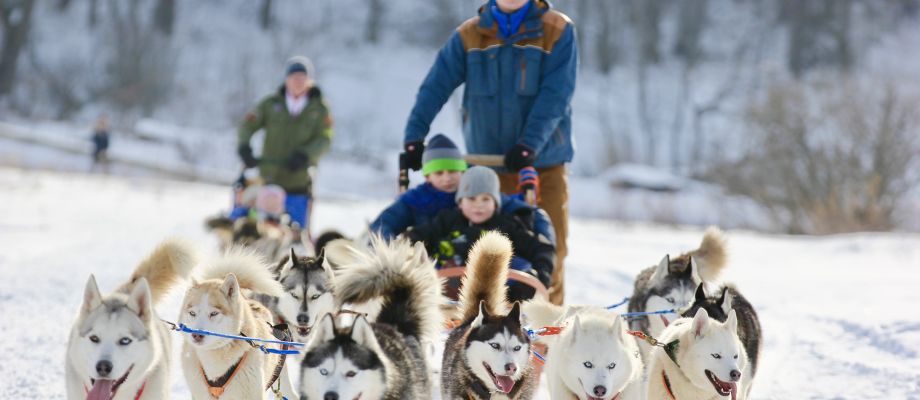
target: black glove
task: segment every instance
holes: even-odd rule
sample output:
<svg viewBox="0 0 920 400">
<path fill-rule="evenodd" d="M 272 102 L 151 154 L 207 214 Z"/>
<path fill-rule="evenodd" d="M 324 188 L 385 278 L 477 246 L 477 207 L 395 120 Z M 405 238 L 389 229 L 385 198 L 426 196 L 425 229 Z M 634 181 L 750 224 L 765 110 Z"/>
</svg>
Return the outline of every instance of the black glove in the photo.
<svg viewBox="0 0 920 400">
<path fill-rule="evenodd" d="M 308 160 L 307 155 L 301 152 L 295 152 L 287 159 L 286 166 L 289 170 L 294 171 L 301 169 L 307 164 Z"/>
<path fill-rule="evenodd" d="M 253 156 L 252 148 L 248 145 L 242 143 L 238 148 L 238 153 L 242 160 L 246 168 L 252 168 L 258 166 L 259 160 Z"/>
<path fill-rule="evenodd" d="M 512 171 L 518 171 L 526 167 L 534 166 L 533 165 L 535 161 L 536 152 L 528 146 L 521 144 L 516 144 L 504 155 L 504 163 L 506 168 Z"/>
<path fill-rule="evenodd" d="M 425 147 L 423 141 L 411 141 L 404 144 L 407 168 L 418 171 L 422 169 L 422 155 Z"/>
</svg>

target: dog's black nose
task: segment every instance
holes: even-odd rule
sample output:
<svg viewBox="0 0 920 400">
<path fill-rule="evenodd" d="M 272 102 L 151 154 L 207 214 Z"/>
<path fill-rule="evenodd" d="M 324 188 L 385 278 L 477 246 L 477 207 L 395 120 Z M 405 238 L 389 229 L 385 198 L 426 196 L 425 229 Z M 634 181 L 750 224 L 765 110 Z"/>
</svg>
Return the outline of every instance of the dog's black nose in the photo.
<svg viewBox="0 0 920 400">
<path fill-rule="evenodd" d="M 300 325 L 307 325 L 309 322 L 309 315 L 305 314 L 298 314 L 297 319 L 297 323 Z"/>
<path fill-rule="evenodd" d="M 106 377 L 112 372 L 113 366 L 111 362 L 107 360 L 101 360 L 96 365 L 96 371 L 100 377 Z"/>
<path fill-rule="evenodd" d="M 508 375 L 512 375 L 516 373 L 517 369 L 517 365 L 513 363 L 509 363 L 505 365 L 505 373 Z"/>
<path fill-rule="evenodd" d="M 736 382 L 740 380 L 741 378 L 741 372 L 737 370 L 733 370 L 731 371 L 730 372 L 730 376 L 731 380 Z"/>
<path fill-rule="evenodd" d="M 339 399 L 339 395 L 335 392 L 326 392 L 324 395 L 323 399 L 326 400 L 337 400 Z"/>
<path fill-rule="evenodd" d="M 606 395 L 606 388 L 603 386 L 598 385 L 593 388 L 593 392 L 595 396 L 600 397 L 602 397 Z"/>
</svg>

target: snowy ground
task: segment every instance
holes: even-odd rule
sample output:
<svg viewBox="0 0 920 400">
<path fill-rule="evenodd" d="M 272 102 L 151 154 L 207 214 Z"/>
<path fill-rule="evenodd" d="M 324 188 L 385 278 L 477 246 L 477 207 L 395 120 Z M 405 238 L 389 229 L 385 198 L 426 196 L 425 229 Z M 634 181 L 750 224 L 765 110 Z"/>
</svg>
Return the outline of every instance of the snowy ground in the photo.
<svg viewBox="0 0 920 400">
<path fill-rule="evenodd" d="M 753 387 L 755 399 L 920 399 L 920 316 L 915 305 L 920 303 L 920 236 L 901 234 L 865 234 L 818 238 L 764 235 L 741 231 L 728 231 L 732 260 L 727 277 L 736 282 L 759 312 L 766 337 L 762 367 Z M 164 237 L 178 235 L 197 241 L 204 250 L 214 249 L 215 241 L 202 230 L 202 218 L 225 207 L 229 195 L 224 187 L 140 178 L 107 177 L 68 173 L 36 172 L 0 168 L 0 305 L 0 399 L 62 399 L 63 395 L 63 364 L 66 338 L 88 274 L 94 273 L 102 290 L 108 292 L 130 273 L 136 262 Z M 570 254 L 567 265 L 569 303 L 610 304 L 630 294 L 633 278 L 640 269 L 659 260 L 665 252 L 676 253 L 696 246 L 702 230 L 584 220 L 573 220 L 571 225 Z M 381 201 L 324 200 L 321 196 L 316 205 L 316 231 L 332 226 L 352 235 L 385 204 Z M 162 318 L 175 318 L 179 294 L 159 309 Z M 175 367 L 174 398 L 189 398 L 183 380 Z"/>
</svg>

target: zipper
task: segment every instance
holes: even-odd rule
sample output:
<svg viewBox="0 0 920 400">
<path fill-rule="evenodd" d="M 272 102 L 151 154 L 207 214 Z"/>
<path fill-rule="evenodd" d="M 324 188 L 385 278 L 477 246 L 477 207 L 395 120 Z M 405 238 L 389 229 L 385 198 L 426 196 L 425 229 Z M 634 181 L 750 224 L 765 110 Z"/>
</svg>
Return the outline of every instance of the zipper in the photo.
<svg viewBox="0 0 920 400">
<path fill-rule="evenodd" d="M 520 91 L 524 93 L 526 81 L 526 56 L 522 51 L 521 58 L 521 70 Z"/>
</svg>

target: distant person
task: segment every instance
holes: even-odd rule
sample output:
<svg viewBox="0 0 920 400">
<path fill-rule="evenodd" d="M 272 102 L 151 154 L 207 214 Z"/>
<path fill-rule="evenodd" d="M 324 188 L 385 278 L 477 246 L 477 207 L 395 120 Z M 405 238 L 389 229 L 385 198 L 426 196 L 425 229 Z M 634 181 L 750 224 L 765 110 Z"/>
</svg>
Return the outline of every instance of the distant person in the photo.
<svg viewBox="0 0 920 400">
<path fill-rule="evenodd" d="M 107 117 L 103 114 L 96 121 L 91 138 L 93 145 L 93 151 L 92 155 L 93 159 L 91 170 L 95 170 L 99 169 L 104 173 L 108 173 L 109 161 L 107 154 L 107 151 L 110 145 L 110 137 Z"/>
<path fill-rule="evenodd" d="M 435 117 L 457 87 L 464 83 L 463 110 L 463 129 L 466 148 L 470 154 L 503 154 L 505 168 L 498 170 L 503 194 L 515 192 L 518 180 L 517 172 L 524 167 L 535 167 L 540 177 L 539 207 L 548 213 L 556 232 L 556 263 L 549 295 L 551 303 L 562 304 L 564 297 L 564 259 L 567 253 L 566 241 L 568 229 L 568 189 L 565 164 L 572 160 L 574 152 L 571 128 L 571 101 L 575 88 L 577 64 L 577 43 L 574 24 L 567 16 L 556 10 L 545 0 L 491 0 L 479 9 L 479 13 L 459 26 L 441 50 L 419 90 L 404 133 L 404 144 L 410 169 L 420 169 L 424 146 L 423 142 Z"/>
<path fill-rule="evenodd" d="M 291 220 L 297 240 L 310 240 L 309 217 L 312 201 L 313 171 L 320 158 L 330 147 L 333 134 L 331 115 L 319 89 L 316 85 L 313 65 L 307 57 L 297 56 L 287 60 L 285 71 L 285 81 L 278 91 L 264 98 L 246 114 L 238 129 L 238 154 L 247 168 L 257 167 L 266 184 L 280 185 L 286 192 L 285 209 Z M 250 142 L 253 135 L 262 128 L 265 132 L 261 158 L 255 158 Z"/>
</svg>

